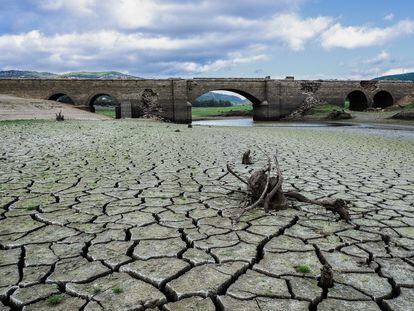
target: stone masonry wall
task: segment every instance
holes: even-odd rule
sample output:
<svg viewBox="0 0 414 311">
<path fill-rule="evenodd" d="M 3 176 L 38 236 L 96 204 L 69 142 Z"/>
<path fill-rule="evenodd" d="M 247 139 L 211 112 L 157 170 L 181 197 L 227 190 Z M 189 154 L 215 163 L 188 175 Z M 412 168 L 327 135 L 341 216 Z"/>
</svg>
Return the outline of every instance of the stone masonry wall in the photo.
<svg viewBox="0 0 414 311">
<path fill-rule="evenodd" d="M 362 91 L 367 97 L 368 105 L 372 107 L 374 95 L 383 89 L 393 96 L 394 102 L 409 94 L 414 93 L 414 83 L 393 81 L 330 81 L 286 80 L 225 78 L 215 79 L 198 78 L 189 80 L 179 79 L 149 80 L 32 80 L 5 79 L 0 80 L 0 93 L 29 98 L 49 99 L 53 94 L 65 94 L 72 98 L 76 105 L 83 108 L 88 108 L 93 97 L 99 94 L 106 94 L 111 96 L 118 102 L 120 117 L 137 117 L 142 103 L 142 96 L 144 92 L 151 92 L 162 110 L 161 115 L 166 118 L 178 123 L 186 123 L 191 122 L 191 105 L 198 97 L 207 92 L 215 90 L 224 90 L 233 91 L 248 98 L 254 105 L 254 120 L 276 120 L 289 114 L 301 105 L 309 92 L 322 101 L 343 107 L 346 98 L 350 92 L 357 90 Z"/>
</svg>

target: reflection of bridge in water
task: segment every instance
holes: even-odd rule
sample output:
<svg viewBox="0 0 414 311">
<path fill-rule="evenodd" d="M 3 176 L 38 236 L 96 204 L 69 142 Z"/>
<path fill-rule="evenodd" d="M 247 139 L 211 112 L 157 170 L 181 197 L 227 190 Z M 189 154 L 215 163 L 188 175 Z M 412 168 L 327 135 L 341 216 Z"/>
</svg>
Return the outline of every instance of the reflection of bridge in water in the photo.
<svg viewBox="0 0 414 311">
<path fill-rule="evenodd" d="M 392 105 L 401 98 L 414 92 L 414 83 L 397 81 L 323 81 L 257 79 L 223 78 L 201 78 L 192 80 L 176 79 L 154 80 L 70 80 L 62 79 L 52 80 L 8 79 L 0 80 L 0 93 L 23 97 L 56 100 L 64 96 L 72 101 L 74 105 L 93 111 L 93 107 L 95 100 L 104 95 L 112 97 L 117 104 L 117 118 L 132 118 L 140 116 L 141 107 L 149 101 L 160 107 L 162 116 L 175 122 L 182 123 L 191 122 L 191 111 L 192 103 L 200 96 L 208 92 L 220 90 L 231 91 L 243 96 L 253 103 L 253 120 L 276 120 L 290 113 L 300 106 L 307 97 L 311 96 L 320 101 L 335 105 L 343 106 L 347 99 L 352 110 L 364 110 L 370 107 L 384 108 Z"/>
</svg>

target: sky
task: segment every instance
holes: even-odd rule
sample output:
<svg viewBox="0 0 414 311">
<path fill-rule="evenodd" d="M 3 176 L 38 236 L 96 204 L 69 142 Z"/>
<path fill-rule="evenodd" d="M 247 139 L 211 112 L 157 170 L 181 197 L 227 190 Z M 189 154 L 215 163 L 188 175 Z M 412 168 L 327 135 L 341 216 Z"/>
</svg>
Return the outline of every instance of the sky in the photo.
<svg viewBox="0 0 414 311">
<path fill-rule="evenodd" d="M 262 77 L 283 78 L 287 76 L 294 76 L 299 79 L 370 79 L 381 75 L 394 74 L 414 71 L 414 1 L 408 0 L 190 0 L 0 0 L 0 70 L 31 70 L 61 73 L 72 71 L 103 71 L 114 70 L 145 78 L 190 77 Z"/>
</svg>

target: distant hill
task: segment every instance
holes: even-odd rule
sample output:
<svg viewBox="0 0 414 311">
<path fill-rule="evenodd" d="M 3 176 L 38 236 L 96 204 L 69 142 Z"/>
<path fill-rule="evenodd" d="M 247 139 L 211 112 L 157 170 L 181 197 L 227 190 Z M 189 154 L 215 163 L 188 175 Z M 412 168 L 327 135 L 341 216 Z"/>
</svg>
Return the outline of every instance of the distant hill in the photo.
<svg viewBox="0 0 414 311">
<path fill-rule="evenodd" d="M 375 80 L 392 80 L 409 81 L 414 81 L 414 72 L 412 72 L 410 73 L 400 74 L 384 76 L 373 79 Z"/>
<path fill-rule="evenodd" d="M 30 79 L 55 79 L 59 77 L 57 74 L 55 74 L 47 72 L 25 71 L 12 70 L 9 70 L 5 71 L 0 71 L 0 78 L 6 79 L 7 78 L 11 78 Z"/>
<path fill-rule="evenodd" d="M 197 98 L 197 102 L 229 102 L 234 106 L 240 105 L 244 105 L 250 103 L 249 101 L 241 98 L 237 96 L 219 93 L 213 92 L 208 92 Z"/>
<path fill-rule="evenodd" d="M 83 71 L 81 72 L 72 72 L 63 74 L 58 77 L 64 78 L 79 79 L 137 79 L 138 77 L 133 76 L 114 71 L 102 72 L 91 72 Z"/>
<path fill-rule="evenodd" d="M 14 78 L 19 79 L 140 79 L 137 77 L 133 76 L 114 71 L 94 72 L 88 72 L 84 71 L 80 72 L 72 72 L 59 75 L 57 74 L 46 72 L 27 71 L 11 70 L 6 71 L 0 71 L 0 79 Z"/>
</svg>

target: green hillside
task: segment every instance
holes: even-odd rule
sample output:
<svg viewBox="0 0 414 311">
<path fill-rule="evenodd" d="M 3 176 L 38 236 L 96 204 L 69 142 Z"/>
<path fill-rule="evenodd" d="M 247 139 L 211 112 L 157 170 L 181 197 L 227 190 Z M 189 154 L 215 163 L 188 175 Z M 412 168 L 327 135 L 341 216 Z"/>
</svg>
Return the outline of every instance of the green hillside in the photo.
<svg viewBox="0 0 414 311">
<path fill-rule="evenodd" d="M 12 70 L 8 70 L 6 71 L 0 71 L 0 78 L 7 79 L 13 78 L 28 79 L 52 79 L 59 78 L 59 76 L 55 74 L 47 72 L 27 71 Z"/>
<path fill-rule="evenodd" d="M 204 104 L 213 103 L 211 104 L 218 103 L 231 103 L 232 106 L 239 106 L 248 104 L 252 104 L 246 99 L 241 98 L 238 96 L 213 92 L 208 92 L 198 97 L 193 106 L 197 107 L 198 106 L 207 106 Z"/>
<path fill-rule="evenodd" d="M 71 72 L 60 75 L 61 78 L 90 79 L 135 79 L 138 77 L 136 77 L 118 72 L 114 71 L 92 72 L 84 71 L 80 71 L 82 72 Z"/>
<path fill-rule="evenodd" d="M 26 71 L 12 70 L 6 71 L 0 71 L 0 78 L 7 79 L 13 78 L 18 79 L 138 79 L 138 77 L 133 76 L 114 71 L 90 72 L 85 71 L 77 72 L 72 72 L 61 74 L 62 75 L 46 72 Z"/>
<path fill-rule="evenodd" d="M 410 81 L 414 81 L 414 72 L 410 72 L 412 73 L 407 73 L 401 74 L 391 75 L 379 77 L 374 79 L 375 80 L 393 80 Z"/>
</svg>

